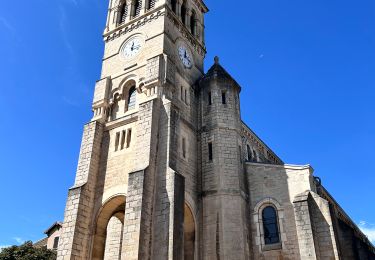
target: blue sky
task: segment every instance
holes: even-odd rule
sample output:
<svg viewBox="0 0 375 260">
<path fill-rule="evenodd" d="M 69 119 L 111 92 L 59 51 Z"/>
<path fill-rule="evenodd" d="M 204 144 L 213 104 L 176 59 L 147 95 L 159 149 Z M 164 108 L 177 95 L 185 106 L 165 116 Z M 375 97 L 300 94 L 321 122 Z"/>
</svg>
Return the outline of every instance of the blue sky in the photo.
<svg viewBox="0 0 375 260">
<path fill-rule="evenodd" d="M 288 0 L 260 0 L 240 1 L 230 10 L 230 1 L 206 0 L 211 10 L 206 19 L 207 60 L 206 69 L 212 64 L 214 55 L 219 55 L 221 63 L 242 86 L 242 117 L 253 129 L 285 162 L 293 164 L 311 164 L 326 187 L 357 224 L 375 241 L 375 208 L 373 204 L 375 196 L 375 119 L 375 2 L 371 0 Z M 36 240 L 43 237 L 43 231 L 56 220 L 62 220 L 68 188 L 73 184 L 83 126 L 91 117 L 91 103 L 95 81 L 99 79 L 103 49 L 102 35 L 108 1 L 90 0 L 14 1 L 0 1 L 0 76 L 0 116 L 2 120 L 0 130 L 0 246 L 21 243 L 26 240 Z"/>
</svg>

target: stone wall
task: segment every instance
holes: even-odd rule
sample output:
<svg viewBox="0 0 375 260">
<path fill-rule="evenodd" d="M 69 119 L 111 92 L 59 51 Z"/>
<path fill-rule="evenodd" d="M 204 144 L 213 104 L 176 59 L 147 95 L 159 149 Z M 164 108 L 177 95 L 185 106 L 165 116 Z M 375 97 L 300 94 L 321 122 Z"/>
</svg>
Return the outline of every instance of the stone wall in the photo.
<svg viewBox="0 0 375 260">
<path fill-rule="evenodd" d="M 277 165 L 254 163 L 246 163 L 246 168 L 247 180 L 249 188 L 249 204 L 250 212 L 252 212 L 251 225 L 253 245 L 252 250 L 255 259 L 276 259 L 279 257 L 286 259 L 311 259 L 301 257 L 299 241 L 298 237 L 303 235 L 298 233 L 298 222 L 300 217 L 305 217 L 295 213 L 294 198 L 299 194 L 309 190 L 314 190 L 312 176 L 312 169 L 308 166 Z M 276 248 L 266 248 L 262 233 L 262 224 L 259 220 L 260 218 L 262 205 L 272 205 L 277 209 L 278 213 L 280 238 L 281 244 Z M 299 206 L 309 209 L 307 203 Z M 296 208 L 296 213 L 301 212 L 302 208 Z M 308 257 L 308 253 L 303 257 Z"/>
</svg>

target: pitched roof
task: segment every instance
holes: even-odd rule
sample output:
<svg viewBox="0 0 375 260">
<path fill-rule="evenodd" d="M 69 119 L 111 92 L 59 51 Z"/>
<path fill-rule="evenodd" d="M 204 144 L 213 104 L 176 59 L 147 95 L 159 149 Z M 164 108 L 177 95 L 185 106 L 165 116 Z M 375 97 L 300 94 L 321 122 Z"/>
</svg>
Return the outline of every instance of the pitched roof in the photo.
<svg viewBox="0 0 375 260">
<path fill-rule="evenodd" d="M 219 57 L 216 56 L 214 60 L 215 61 L 213 65 L 201 79 L 200 81 L 210 80 L 213 79 L 220 78 L 224 79 L 228 79 L 231 81 L 241 89 L 240 85 L 237 82 L 220 64 L 219 61 Z"/>
<path fill-rule="evenodd" d="M 55 227 L 60 228 L 62 227 L 62 222 L 56 222 L 50 226 L 44 233 L 48 235 L 49 232 L 55 228 Z"/>
</svg>

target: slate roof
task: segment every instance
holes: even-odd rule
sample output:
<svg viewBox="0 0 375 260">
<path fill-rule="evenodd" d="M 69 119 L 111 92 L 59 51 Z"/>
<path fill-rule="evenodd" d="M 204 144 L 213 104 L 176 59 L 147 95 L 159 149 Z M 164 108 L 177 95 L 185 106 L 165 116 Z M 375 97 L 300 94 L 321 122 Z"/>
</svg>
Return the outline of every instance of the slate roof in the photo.
<svg viewBox="0 0 375 260">
<path fill-rule="evenodd" d="M 240 85 L 237 82 L 220 64 L 219 61 L 219 57 L 215 56 L 215 61 L 213 65 L 207 72 L 200 80 L 200 82 L 217 78 L 227 79 L 231 81 L 241 89 Z"/>
</svg>

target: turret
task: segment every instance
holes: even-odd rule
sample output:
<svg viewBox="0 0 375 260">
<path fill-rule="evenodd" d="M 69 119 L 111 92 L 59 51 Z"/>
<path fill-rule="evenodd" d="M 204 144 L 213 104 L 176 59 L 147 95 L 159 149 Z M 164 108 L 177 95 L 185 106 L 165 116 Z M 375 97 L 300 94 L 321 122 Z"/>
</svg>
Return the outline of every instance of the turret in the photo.
<svg viewBox="0 0 375 260">
<path fill-rule="evenodd" d="M 200 113 L 200 140 L 202 155 L 202 168 L 203 224 L 203 242 L 206 249 L 204 258 L 208 258 L 211 250 L 219 253 L 218 259 L 241 259 L 248 254 L 248 248 L 246 244 L 248 233 L 248 229 L 245 215 L 237 213 L 243 212 L 246 207 L 246 200 L 242 194 L 246 194 L 244 184 L 242 151 L 241 122 L 239 107 L 239 94 L 242 88 L 219 63 L 219 58 L 215 56 L 215 63 L 201 79 L 199 83 Z M 238 242 L 232 240 L 233 237 L 239 237 Z"/>
</svg>

